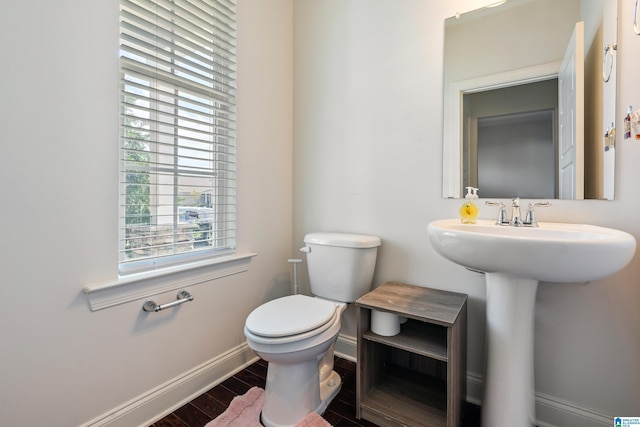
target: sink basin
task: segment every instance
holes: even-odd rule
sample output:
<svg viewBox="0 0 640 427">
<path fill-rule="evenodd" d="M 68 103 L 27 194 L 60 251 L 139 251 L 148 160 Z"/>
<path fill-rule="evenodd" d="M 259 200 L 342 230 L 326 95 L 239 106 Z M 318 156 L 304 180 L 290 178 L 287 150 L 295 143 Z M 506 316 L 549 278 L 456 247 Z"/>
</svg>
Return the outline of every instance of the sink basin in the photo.
<svg viewBox="0 0 640 427">
<path fill-rule="evenodd" d="M 482 405 L 482 425 L 494 427 L 531 427 L 537 424 L 535 414 L 534 357 L 534 335 L 535 299 L 539 281 L 558 282 L 584 282 L 603 278 L 624 268 L 631 260 L 635 252 L 636 242 L 632 235 L 618 230 L 582 224 L 540 223 L 538 228 L 526 227 L 498 226 L 491 220 L 478 220 L 477 224 L 462 224 L 459 219 L 446 219 L 429 223 L 428 230 L 430 240 L 435 250 L 450 261 L 485 274 L 486 286 L 486 351 L 483 400 Z"/>
<path fill-rule="evenodd" d="M 497 272 L 514 275 L 518 277 L 550 282 L 584 282 L 599 279 L 610 275 L 618 271 L 628 264 L 634 255 L 636 243 L 634 237 L 627 233 L 613 229 L 583 224 L 553 223 L 539 223 L 539 228 L 499 226 L 490 220 L 478 220 L 477 224 L 462 224 L 459 219 L 446 219 L 433 222 L 428 226 L 429 237 L 435 250 L 449 260 L 468 268 L 484 272 Z"/>
</svg>

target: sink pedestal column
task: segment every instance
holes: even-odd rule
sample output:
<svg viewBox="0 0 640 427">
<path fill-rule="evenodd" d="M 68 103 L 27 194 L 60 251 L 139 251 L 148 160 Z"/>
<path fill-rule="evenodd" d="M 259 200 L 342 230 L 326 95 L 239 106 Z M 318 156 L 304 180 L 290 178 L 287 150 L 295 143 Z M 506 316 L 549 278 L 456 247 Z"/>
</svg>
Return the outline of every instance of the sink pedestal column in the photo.
<svg viewBox="0 0 640 427">
<path fill-rule="evenodd" d="M 487 294 L 486 303 L 487 322 L 486 329 L 487 339 L 486 366 L 484 382 L 484 395 L 482 409 L 482 425 L 489 427 L 530 427 L 535 425 L 534 347 L 534 308 L 538 281 L 518 278 L 507 274 L 497 273 L 485 273 Z"/>
</svg>

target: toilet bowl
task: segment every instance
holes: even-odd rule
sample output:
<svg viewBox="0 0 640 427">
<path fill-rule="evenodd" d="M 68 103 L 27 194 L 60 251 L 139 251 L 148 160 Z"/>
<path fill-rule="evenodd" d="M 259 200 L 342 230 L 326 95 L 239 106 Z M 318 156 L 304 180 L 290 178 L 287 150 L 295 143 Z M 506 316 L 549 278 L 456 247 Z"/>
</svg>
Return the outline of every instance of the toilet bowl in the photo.
<svg viewBox="0 0 640 427">
<path fill-rule="evenodd" d="M 249 347 L 260 357 L 269 363 L 265 389 L 265 404 L 261 416 L 262 423 L 268 427 L 293 426 L 311 412 L 323 413 L 330 402 L 341 389 L 341 379 L 333 370 L 333 348 L 341 326 L 341 315 L 347 304 L 301 295 L 292 295 L 271 301 L 259 307 L 250 314 L 245 324 L 245 334 Z"/>
<path fill-rule="evenodd" d="M 261 415 L 262 424 L 267 427 L 287 427 L 295 425 L 311 412 L 322 414 L 341 388 L 341 377 L 333 370 L 334 348 L 341 326 L 341 317 L 349 302 L 353 302 L 370 290 L 380 238 L 372 236 L 343 233 L 311 233 L 305 236 L 306 246 L 300 250 L 307 254 L 311 291 L 316 296 L 292 295 L 272 300 L 254 309 L 246 319 L 244 331 L 249 346 L 259 357 L 268 362 L 268 368 L 265 389 L 265 401 Z"/>
</svg>

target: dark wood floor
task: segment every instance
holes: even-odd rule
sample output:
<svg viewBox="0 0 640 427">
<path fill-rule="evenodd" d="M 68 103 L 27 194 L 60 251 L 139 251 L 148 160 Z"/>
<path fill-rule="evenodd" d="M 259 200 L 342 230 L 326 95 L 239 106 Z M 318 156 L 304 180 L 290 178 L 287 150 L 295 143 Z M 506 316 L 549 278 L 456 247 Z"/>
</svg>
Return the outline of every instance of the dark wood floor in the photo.
<svg viewBox="0 0 640 427">
<path fill-rule="evenodd" d="M 256 386 L 264 388 L 267 369 L 267 363 L 260 360 L 255 363 L 168 415 L 154 423 L 151 427 L 201 427 L 225 411 L 234 396 L 245 394 L 251 387 Z M 334 370 L 341 376 L 343 383 L 341 391 L 329 405 L 323 416 L 332 426 L 339 427 L 359 426 L 370 427 L 377 427 L 377 425 L 365 420 L 357 420 L 355 414 L 356 364 L 341 358 L 336 358 Z M 480 427 L 480 411 L 478 407 L 473 405 L 467 405 L 465 417 L 461 427 Z"/>
</svg>

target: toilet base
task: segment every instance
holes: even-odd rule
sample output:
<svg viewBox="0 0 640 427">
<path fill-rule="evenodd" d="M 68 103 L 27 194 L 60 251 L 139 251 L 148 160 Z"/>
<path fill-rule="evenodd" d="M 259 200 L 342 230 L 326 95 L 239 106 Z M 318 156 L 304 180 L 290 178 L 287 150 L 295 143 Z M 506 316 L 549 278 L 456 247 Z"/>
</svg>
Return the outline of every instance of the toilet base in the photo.
<svg viewBox="0 0 640 427">
<path fill-rule="evenodd" d="M 322 414 L 341 389 L 342 382 L 339 375 L 333 371 L 320 383 L 318 373 L 318 360 L 313 360 L 309 362 L 292 365 L 279 365 L 269 362 L 267 376 L 267 383 L 265 387 L 265 402 L 261 416 L 261 422 L 266 427 L 288 427 L 293 426 L 299 422 L 311 412 Z M 286 374 L 287 382 L 281 382 L 276 380 Z M 286 389 L 278 386 L 286 384 Z M 301 393 L 301 389 L 307 392 Z"/>
<path fill-rule="evenodd" d="M 341 377 L 333 370 L 331 374 L 327 380 L 320 384 L 320 389 L 321 403 L 318 408 L 315 412 L 321 415 L 323 414 L 327 407 L 339 392 L 341 389 L 342 384 Z"/>
</svg>

